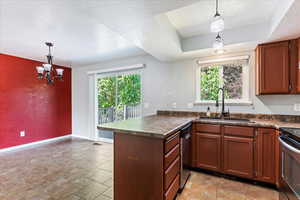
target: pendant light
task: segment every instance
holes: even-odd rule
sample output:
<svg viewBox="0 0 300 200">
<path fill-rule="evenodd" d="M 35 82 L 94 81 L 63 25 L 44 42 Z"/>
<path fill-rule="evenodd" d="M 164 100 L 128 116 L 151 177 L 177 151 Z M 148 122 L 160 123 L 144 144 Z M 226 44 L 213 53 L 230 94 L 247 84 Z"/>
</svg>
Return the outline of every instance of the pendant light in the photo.
<svg viewBox="0 0 300 200">
<path fill-rule="evenodd" d="M 222 38 L 218 32 L 218 35 L 217 35 L 213 44 L 213 48 L 215 49 L 215 53 L 220 54 L 225 52 L 224 49 L 224 43 Z"/>
<path fill-rule="evenodd" d="M 215 12 L 214 18 L 212 22 L 210 27 L 211 31 L 211 32 L 216 33 L 223 31 L 224 29 L 225 24 L 223 19 L 220 14 L 218 10 L 219 3 L 218 0 L 216 0 L 216 14 Z"/>
<path fill-rule="evenodd" d="M 37 66 L 36 68 L 38 75 L 38 79 L 44 79 L 46 80 L 48 84 L 53 84 L 53 83 L 55 79 L 60 80 L 64 79 L 63 78 L 63 75 L 64 69 L 60 68 L 53 69 L 53 57 L 51 53 L 51 48 L 53 47 L 53 43 L 47 42 L 45 43 L 48 48 L 49 52 L 47 56 L 47 62 L 46 64 L 42 64 L 42 66 Z"/>
</svg>

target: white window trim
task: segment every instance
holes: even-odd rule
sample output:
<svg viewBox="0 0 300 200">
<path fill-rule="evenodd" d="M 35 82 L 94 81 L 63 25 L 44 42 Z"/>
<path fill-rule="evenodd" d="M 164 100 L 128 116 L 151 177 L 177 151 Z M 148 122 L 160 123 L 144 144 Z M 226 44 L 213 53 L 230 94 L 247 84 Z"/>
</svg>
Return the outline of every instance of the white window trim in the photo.
<svg viewBox="0 0 300 200">
<path fill-rule="evenodd" d="M 225 100 L 225 104 L 228 105 L 239 105 L 244 106 L 242 105 L 248 106 L 253 104 L 250 98 L 250 56 L 246 56 L 232 57 L 220 59 L 197 61 L 198 66 L 196 70 L 196 99 L 194 103 L 196 105 L 214 105 L 216 102 L 212 100 L 200 100 L 201 98 L 201 78 L 200 74 L 202 68 L 204 64 L 211 64 L 219 62 L 232 61 L 245 59 L 249 60 L 247 65 L 243 65 L 243 75 L 242 73 L 243 79 L 243 92 L 243 98 L 238 100 L 231 99 Z"/>
</svg>

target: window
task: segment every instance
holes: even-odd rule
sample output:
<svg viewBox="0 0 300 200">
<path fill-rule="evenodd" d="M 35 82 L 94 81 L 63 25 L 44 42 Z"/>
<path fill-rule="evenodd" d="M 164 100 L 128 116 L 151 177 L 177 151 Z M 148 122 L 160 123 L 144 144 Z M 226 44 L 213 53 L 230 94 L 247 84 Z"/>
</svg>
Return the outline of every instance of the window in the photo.
<svg viewBox="0 0 300 200">
<path fill-rule="evenodd" d="M 215 103 L 216 99 L 221 100 L 222 96 L 222 92 L 218 89 L 224 87 L 225 103 L 245 103 L 250 104 L 249 97 L 249 76 L 248 57 L 240 57 L 239 59 L 233 58 L 221 61 L 211 62 L 199 62 L 199 67 L 197 71 L 197 96 L 196 103 Z"/>
<path fill-rule="evenodd" d="M 106 76 L 98 77 L 97 81 L 98 117 L 98 122 L 99 124 L 129 119 L 130 118 L 139 117 L 141 114 L 141 100 L 142 96 L 141 91 L 141 74 L 138 72 L 131 72 L 133 73 L 114 74 Z"/>
</svg>

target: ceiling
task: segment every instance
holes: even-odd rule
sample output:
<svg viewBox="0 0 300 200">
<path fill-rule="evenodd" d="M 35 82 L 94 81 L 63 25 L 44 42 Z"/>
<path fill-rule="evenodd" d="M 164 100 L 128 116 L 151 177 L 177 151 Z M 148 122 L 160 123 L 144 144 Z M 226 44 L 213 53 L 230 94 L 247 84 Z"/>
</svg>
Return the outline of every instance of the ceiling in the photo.
<svg viewBox="0 0 300 200">
<path fill-rule="evenodd" d="M 226 29 L 231 29 L 241 27 L 248 25 L 255 24 L 270 22 L 277 4 L 279 0 L 223 0 L 219 0 L 219 11 L 224 19 L 226 23 Z M 167 13 L 168 18 L 172 24 L 177 30 L 180 33 L 181 37 L 186 38 L 198 35 L 204 35 L 210 33 L 210 23 L 215 12 L 215 0 L 202 0 L 195 4 L 174 10 Z"/>
<path fill-rule="evenodd" d="M 211 46 L 215 36 L 208 31 L 211 18 L 214 13 L 215 0 L 91 0 L 0 0 L 0 52 L 12 55 L 44 61 L 47 49 L 43 42 L 49 41 L 54 42 L 54 63 L 73 67 L 82 66 L 113 59 L 118 59 L 126 57 L 149 54 L 162 61 L 170 61 L 212 54 L 213 50 Z M 275 0 L 220 0 L 220 10 L 225 19 L 225 29 L 223 33 L 225 40 L 227 53 L 253 48 L 257 43 L 285 38 L 294 37 L 300 33 L 300 27 L 295 20 L 300 18 L 300 5 L 298 0 L 287 0 L 283 1 Z"/>
</svg>

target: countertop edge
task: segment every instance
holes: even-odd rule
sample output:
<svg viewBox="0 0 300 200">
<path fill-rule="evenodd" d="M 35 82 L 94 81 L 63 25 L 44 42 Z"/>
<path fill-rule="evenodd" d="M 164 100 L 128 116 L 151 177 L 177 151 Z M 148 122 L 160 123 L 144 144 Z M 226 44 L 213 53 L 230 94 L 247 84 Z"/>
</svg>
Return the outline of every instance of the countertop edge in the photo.
<svg viewBox="0 0 300 200">
<path fill-rule="evenodd" d="M 186 121 L 170 130 L 162 134 L 162 133 L 146 131 L 142 131 L 126 129 L 122 129 L 111 127 L 103 127 L 100 125 L 97 126 L 98 129 L 103 130 L 108 130 L 116 132 L 122 132 L 122 133 L 134 135 L 139 136 L 156 138 L 161 139 L 165 139 L 181 128 L 185 126 L 190 123 L 195 122 L 209 124 L 232 125 L 233 126 L 244 126 L 258 128 L 272 128 L 278 130 L 280 130 L 280 128 L 285 128 L 290 126 L 279 125 L 281 124 L 275 124 L 278 123 L 286 123 L 284 122 L 270 121 L 266 121 L 255 119 L 250 119 L 250 122 L 245 122 L 219 121 L 215 121 L 215 120 L 211 121 L 208 119 L 200 119 L 196 117 L 186 117 L 189 118 Z M 300 124 L 296 123 L 294 124 L 300 127 Z"/>
</svg>

